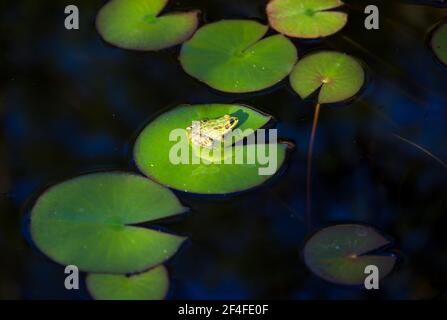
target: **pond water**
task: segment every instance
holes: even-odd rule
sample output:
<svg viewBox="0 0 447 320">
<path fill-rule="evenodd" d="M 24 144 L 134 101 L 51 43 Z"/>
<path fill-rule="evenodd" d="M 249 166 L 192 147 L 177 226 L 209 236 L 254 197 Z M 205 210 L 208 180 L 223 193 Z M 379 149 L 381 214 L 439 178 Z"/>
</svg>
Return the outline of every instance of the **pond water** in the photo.
<svg viewBox="0 0 447 320">
<path fill-rule="evenodd" d="M 192 209 L 187 215 L 168 221 L 162 226 L 190 238 L 178 254 L 167 263 L 171 278 L 170 299 L 243 299 L 247 298 L 298 299 L 429 299 L 443 296 L 447 286 L 447 167 L 441 160 L 447 161 L 447 69 L 435 60 L 426 43 L 427 32 L 447 13 L 446 9 L 394 1 L 347 1 L 350 21 L 340 33 L 320 41 L 295 41 L 300 56 L 317 49 L 332 49 L 350 53 L 363 61 L 368 74 L 368 83 L 359 96 L 349 104 L 322 107 L 314 153 L 312 230 L 308 229 L 305 222 L 306 192 L 306 158 L 314 108 L 314 102 L 301 100 L 285 80 L 271 89 L 251 94 L 224 94 L 210 89 L 187 75 L 178 62 L 179 46 L 156 53 L 139 53 L 118 49 L 104 43 L 95 30 L 94 16 L 106 1 L 79 0 L 70 2 L 79 6 L 81 14 L 80 31 L 67 31 L 64 27 L 64 4 L 53 1 L 22 0 L 9 5 L 1 4 L 0 101 L 0 248 L 2 256 L 0 267 L 0 298 L 48 298 L 89 299 L 84 286 L 78 291 L 66 291 L 63 285 L 64 269 L 35 251 L 28 241 L 26 215 L 37 196 L 49 185 L 86 172 L 115 169 L 138 172 L 130 154 L 134 140 L 146 123 L 163 110 L 184 103 L 245 103 L 274 116 L 278 122 L 279 136 L 292 140 L 296 145 L 283 174 L 268 185 L 236 196 L 213 198 L 177 193 L 183 204 Z M 306 268 L 301 257 L 303 243 L 313 229 L 329 225 L 338 221 L 353 221 L 373 225 L 394 239 L 394 248 L 400 258 L 397 269 L 381 283 L 381 289 L 373 292 L 357 287 L 338 286 L 319 279 Z M 251 18 L 266 23 L 265 0 L 182 0 L 170 2 L 169 10 L 201 9 L 203 23 L 229 18 Z M 363 7 L 373 3 L 380 7 L 381 30 L 365 31 Z"/>
</svg>

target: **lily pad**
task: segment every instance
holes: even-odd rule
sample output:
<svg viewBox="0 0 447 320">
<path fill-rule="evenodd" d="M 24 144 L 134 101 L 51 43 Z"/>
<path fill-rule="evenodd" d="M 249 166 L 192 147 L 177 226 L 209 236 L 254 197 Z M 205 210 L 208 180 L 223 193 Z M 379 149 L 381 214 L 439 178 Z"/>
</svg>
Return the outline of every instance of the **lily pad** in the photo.
<svg viewBox="0 0 447 320">
<path fill-rule="evenodd" d="M 122 48 L 129 49 L 147 51 L 158 50 L 173 46 L 182 43 L 192 35 L 197 28 L 199 11 L 172 13 L 160 15 L 161 12 L 167 4 L 168 0 L 111 0 L 99 11 L 96 22 L 97 28 L 99 33 L 105 41 Z"/>
<path fill-rule="evenodd" d="M 166 268 L 162 265 L 139 274 L 131 275 L 89 274 L 86 279 L 87 287 L 92 296 L 98 300 L 160 300 L 164 299 L 167 293 L 169 285 L 169 280 Z"/>
<path fill-rule="evenodd" d="M 433 32 L 432 35 L 430 42 L 430 45 L 436 57 L 445 65 L 447 65 L 447 21 L 444 21 L 437 26 Z"/>
<path fill-rule="evenodd" d="M 356 285 L 363 284 L 366 276 L 365 271 L 366 266 L 371 265 L 378 266 L 380 280 L 388 275 L 392 270 L 396 262 L 396 257 L 388 253 L 378 253 L 378 251 L 391 244 L 389 240 L 373 228 L 368 226 L 356 224 L 343 224 L 328 227 L 322 229 L 313 235 L 306 243 L 304 249 L 304 259 L 305 263 L 310 270 L 318 276 L 330 282 L 345 285 Z"/>
<path fill-rule="evenodd" d="M 203 194 L 223 194 L 239 192 L 260 185 L 277 172 L 285 160 L 287 145 L 279 143 L 274 145 L 257 144 L 245 145 L 236 144 L 230 147 L 232 154 L 226 158 L 223 150 L 219 156 L 212 155 L 206 156 L 202 153 L 198 153 L 188 138 L 185 128 L 191 125 L 193 121 L 218 118 L 227 115 L 238 118 L 238 125 L 234 129 L 235 136 L 234 143 L 250 135 L 247 130 L 255 131 L 268 123 L 272 117 L 246 106 L 231 104 L 212 104 L 210 105 L 181 105 L 159 116 L 145 127 L 137 138 L 134 149 L 134 157 L 137 165 L 143 173 L 162 184 L 182 191 Z M 264 146 L 277 153 L 276 158 L 272 152 L 272 159 L 277 163 L 270 174 L 259 174 L 262 170 L 269 166 L 260 162 L 258 156 L 252 164 L 247 161 L 240 162 L 235 159 L 236 154 L 241 153 L 246 161 L 247 153 L 253 154 L 255 147 L 257 152 Z M 187 154 L 186 161 L 173 161 L 173 155 L 178 156 L 175 145 L 184 145 L 183 154 Z M 169 137 L 174 130 L 178 130 L 178 136 Z M 197 162 L 192 162 L 194 157 Z M 268 150 L 265 154 L 270 154 Z"/>
<path fill-rule="evenodd" d="M 198 30 L 191 39 L 184 43 L 181 50 L 180 59 L 182 66 L 187 73 L 217 90 L 234 93 L 253 92 L 267 88 L 279 82 L 289 74 L 297 59 L 297 51 L 292 42 L 282 35 L 275 35 L 263 39 L 269 28 L 257 22 L 248 20 L 224 20 L 206 25 Z"/>
<path fill-rule="evenodd" d="M 318 102 L 322 104 L 340 102 L 349 99 L 359 92 L 365 81 L 365 76 L 363 68 L 357 60 L 351 56 L 343 53 L 332 51 L 323 51 L 308 55 L 299 61 L 292 72 L 290 78 L 292 88 L 299 94 L 301 98 L 305 99 L 318 90 L 320 90 L 318 96 Z"/>
<path fill-rule="evenodd" d="M 155 220 L 183 213 L 185 209 L 171 191 L 141 176 L 120 172 L 116 173 L 98 173 L 81 176 L 61 183 L 49 189 L 39 197 L 31 212 L 31 236 L 38 248 L 53 260 L 64 265 L 75 265 L 82 271 L 105 273 L 126 273 L 142 271 L 157 265 L 171 257 L 186 238 L 132 225 Z"/>
<path fill-rule="evenodd" d="M 348 18 L 347 13 L 332 10 L 344 5 L 343 1 L 337 0 L 271 0 L 267 6 L 267 13 L 270 25 L 276 30 L 281 33 L 291 37 L 302 38 L 317 38 L 329 36 L 339 31 L 346 25 Z"/>
</svg>

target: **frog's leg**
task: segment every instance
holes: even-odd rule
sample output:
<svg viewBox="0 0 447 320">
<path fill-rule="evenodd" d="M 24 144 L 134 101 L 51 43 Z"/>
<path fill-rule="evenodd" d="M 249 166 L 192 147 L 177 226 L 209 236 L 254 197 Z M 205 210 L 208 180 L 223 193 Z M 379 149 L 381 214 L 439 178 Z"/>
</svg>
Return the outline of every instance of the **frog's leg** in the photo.
<svg viewBox="0 0 447 320">
<path fill-rule="evenodd" d="M 206 148 L 211 149 L 213 148 L 214 144 L 214 140 L 209 137 L 205 136 L 201 136 L 201 145 Z"/>
</svg>

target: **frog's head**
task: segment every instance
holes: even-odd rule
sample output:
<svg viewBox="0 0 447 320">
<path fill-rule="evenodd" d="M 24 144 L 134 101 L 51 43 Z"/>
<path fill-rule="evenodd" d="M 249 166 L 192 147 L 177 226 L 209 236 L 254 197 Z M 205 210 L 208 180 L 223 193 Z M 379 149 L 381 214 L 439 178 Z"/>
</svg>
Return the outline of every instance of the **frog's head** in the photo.
<svg viewBox="0 0 447 320">
<path fill-rule="evenodd" d="M 231 130 L 236 127 L 239 121 L 239 119 L 237 117 L 231 116 L 227 114 L 224 116 L 225 120 L 225 129 L 227 130 Z"/>
</svg>

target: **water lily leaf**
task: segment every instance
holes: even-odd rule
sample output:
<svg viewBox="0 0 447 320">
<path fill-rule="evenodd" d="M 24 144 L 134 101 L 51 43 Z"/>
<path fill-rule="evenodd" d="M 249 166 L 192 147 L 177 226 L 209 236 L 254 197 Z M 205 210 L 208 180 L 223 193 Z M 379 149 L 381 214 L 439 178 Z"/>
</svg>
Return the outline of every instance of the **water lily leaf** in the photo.
<svg viewBox="0 0 447 320">
<path fill-rule="evenodd" d="M 141 273 L 129 276 L 125 275 L 97 274 L 88 274 L 86 281 L 88 290 L 95 299 L 100 300 L 161 300 L 165 298 L 169 287 L 169 280 L 166 268 L 162 265 Z"/>
<path fill-rule="evenodd" d="M 392 270 L 396 262 L 396 257 L 391 254 L 376 252 L 380 249 L 390 245 L 390 241 L 373 228 L 368 226 L 356 224 L 344 224 L 340 225 L 336 225 L 321 229 L 310 238 L 306 243 L 304 249 L 304 259 L 305 263 L 310 270 L 318 276 L 332 283 L 347 285 L 356 285 L 363 284 L 366 276 L 365 271 L 366 266 L 371 265 L 378 266 L 380 280 L 388 275 Z"/>
<path fill-rule="evenodd" d="M 147 51 L 164 49 L 181 43 L 190 37 L 194 32 L 198 25 L 198 11 L 175 13 L 160 15 L 161 12 L 167 4 L 168 0 L 111 0 L 99 12 L 96 20 L 97 30 L 104 40 L 116 46 L 127 49 Z"/>
<path fill-rule="evenodd" d="M 75 265 L 82 271 L 105 273 L 126 273 L 142 271 L 161 263 L 173 255 L 185 239 L 181 237 L 132 225 L 140 223 L 156 220 L 181 213 L 185 210 L 171 191 L 143 177 L 132 174 L 118 173 L 98 173 L 81 176 L 61 183 L 52 187 L 42 194 L 36 202 L 31 213 L 31 236 L 38 248 L 53 260 L 64 265 Z"/>
<path fill-rule="evenodd" d="M 297 51 L 292 42 L 282 35 L 275 35 L 262 39 L 266 34 L 268 27 L 257 22 L 248 20 L 225 20 L 206 25 L 198 30 L 191 39 L 184 43 L 181 50 L 180 59 L 182 66 L 187 73 L 215 89 L 226 92 L 238 93 L 258 91 L 269 87 L 279 82 L 289 74 L 297 59 Z"/>
<path fill-rule="evenodd" d="M 322 51 L 317 53 L 311 54 L 306 56 L 298 62 L 291 74 L 290 79 L 292 88 L 304 99 L 320 89 L 318 97 L 318 102 L 322 104 L 340 102 L 349 99 L 359 92 L 365 81 L 365 76 L 363 68 L 356 59 L 346 54 L 332 51 Z"/>
<path fill-rule="evenodd" d="M 346 13 L 332 10 L 344 5 L 343 1 L 337 0 L 271 0 L 267 6 L 267 13 L 270 25 L 276 30 L 281 33 L 291 37 L 302 38 L 317 38 L 329 36 L 339 31 L 346 25 L 348 17 Z"/>
<path fill-rule="evenodd" d="M 203 153 L 196 153 L 184 129 L 191 125 L 193 121 L 198 121 L 206 119 L 214 119 L 227 115 L 235 116 L 240 120 L 234 130 L 241 132 L 236 135 L 236 141 L 248 136 L 251 128 L 252 132 L 268 123 L 271 117 L 246 106 L 231 104 L 212 104 L 210 105 L 181 105 L 161 115 L 146 126 L 137 138 L 134 149 L 134 158 L 140 170 L 146 175 L 166 186 L 186 192 L 205 194 L 222 194 L 233 193 L 249 189 L 263 183 L 276 173 L 285 160 L 287 145 L 283 144 L 272 145 L 256 144 L 248 146 L 238 145 L 231 147 L 232 155 L 226 157 L 220 156 L 205 157 Z M 265 154 L 271 155 L 273 168 L 271 174 L 261 175 L 258 173 L 269 166 L 266 163 L 262 164 L 258 156 L 252 164 L 245 161 L 248 153 L 259 152 L 263 146 L 271 147 L 271 153 L 267 150 Z M 173 161 L 173 156 L 178 156 L 176 145 L 186 146 L 182 153 L 187 155 L 186 161 Z M 243 153 L 243 163 L 236 161 L 235 156 Z M 173 130 L 179 130 L 179 136 L 170 136 Z M 192 159 L 194 154 L 198 161 L 194 163 Z M 221 150 L 221 154 L 226 155 Z M 277 153 L 275 157 L 273 152 Z"/>
<path fill-rule="evenodd" d="M 445 22 L 440 23 L 435 29 L 432 34 L 430 45 L 436 57 L 445 65 L 447 65 L 447 21 L 443 21 Z"/>
</svg>

